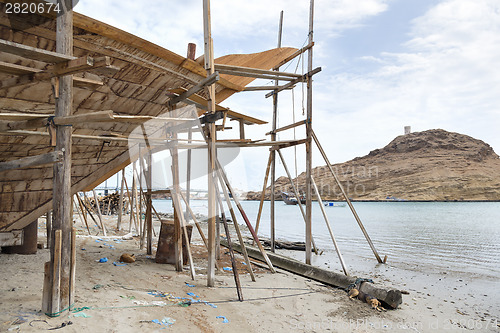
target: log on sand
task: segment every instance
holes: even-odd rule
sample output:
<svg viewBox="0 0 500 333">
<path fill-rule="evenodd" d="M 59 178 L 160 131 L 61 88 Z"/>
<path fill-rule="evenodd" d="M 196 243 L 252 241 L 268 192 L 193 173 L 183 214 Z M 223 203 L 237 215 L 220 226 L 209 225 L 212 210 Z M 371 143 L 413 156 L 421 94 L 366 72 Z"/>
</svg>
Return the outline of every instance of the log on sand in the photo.
<svg viewBox="0 0 500 333">
<path fill-rule="evenodd" d="M 348 276 L 323 269 L 318 267 L 312 266 L 284 256 L 273 253 L 266 252 L 273 265 L 280 268 L 298 275 L 332 286 L 339 288 L 346 289 L 357 282 L 357 277 Z M 358 282 L 357 288 L 364 293 L 369 294 L 376 298 L 381 302 L 383 307 L 391 309 L 396 309 L 402 302 L 402 294 L 400 290 L 390 289 L 385 289 L 382 287 L 376 286 L 368 282 Z M 263 261 L 264 259 L 257 248 L 246 245 L 247 251 L 249 256 L 257 260 Z M 233 249 L 241 253 L 241 248 L 239 244 L 233 244 Z M 227 243 L 221 239 L 221 245 L 228 247 Z"/>
</svg>

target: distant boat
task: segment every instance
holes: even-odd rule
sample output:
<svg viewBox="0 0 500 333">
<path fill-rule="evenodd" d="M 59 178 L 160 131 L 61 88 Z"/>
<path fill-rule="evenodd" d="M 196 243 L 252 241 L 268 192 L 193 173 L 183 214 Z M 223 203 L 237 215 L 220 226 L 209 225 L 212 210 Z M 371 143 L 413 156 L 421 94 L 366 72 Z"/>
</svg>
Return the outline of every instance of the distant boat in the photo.
<svg viewBox="0 0 500 333">
<path fill-rule="evenodd" d="M 386 199 L 386 201 L 394 201 L 401 202 L 406 201 L 408 200 L 398 198 L 391 196 L 387 196 Z"/>
<path fill-rule="evenodd" d="M 327 202 L 323 204 L 325 205 L 323 206 L 334 207 L 344 207 L 347 205 L 344 203 L 337 203 L 331 202 Z"/>
<path fill-rule="evenodd" d="M 281 192 L 281 195 L 284 202 L 288 205 L 297 205 L 298 203 L 298 202 L 297 198 L 293 195 L 286 192 Z M 301 196 L 300 199 L 301 203 L 304 204 L 305 204 L 306 200 L 305 196 Z"/>
</svg>

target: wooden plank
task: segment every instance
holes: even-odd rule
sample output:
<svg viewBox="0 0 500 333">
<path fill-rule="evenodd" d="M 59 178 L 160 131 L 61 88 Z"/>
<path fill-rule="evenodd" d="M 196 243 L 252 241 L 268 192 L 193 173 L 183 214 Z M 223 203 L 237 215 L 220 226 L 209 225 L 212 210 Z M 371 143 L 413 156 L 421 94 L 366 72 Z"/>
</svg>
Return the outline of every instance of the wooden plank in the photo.
<svg viewBox="0 0 500 333">
<path fill-rule="evenodd" d="M 0 247 L 11 246 L 19 246 L 23 244 L 23 231 L 22 229 L 20 230 L 14 230 L 10 232 L 1 232 L 0 235 Z"/>
<path fill-rule="evenodd" d="M 3 52 L 12 54 L 34 60 L 42 61 L 50 63 L 57 63 L 75 59 L 77 58 L 67 54 L 59 52 L 54 52 L 25 45 L 1 39 L 0 40 L 0 48 Z"/>
<path fill-rule="evenodd" d="M 265 135 L 270 135 L 274 133 L 276 133 L 290 129 L 306 124 L 306 120 L 303 120 L 286 126 L 281 127 L 269 132 L 265 133 Z"/>
<path fill-rule="evenodd" d="M 277 69 L 295 58 L 308 50 L 314 46 L 314 42 L 313 42 L 311 43 L 310 43 L 304 47 L 296 51 L 296 52 L 289 56 L 284 59 L 275 66 L 272 68 Z"/>
<path fill-rule="evenodd" d="M 33 166 L 43 165 L 57 162 L 61 160 L 63 156 L 63 152 L 56 151 L 50 153 L 34 156 L 27 157 L 12 161 L 4 162 L 0 162 L 0 172 L 7 170 L 18 169 Z"/>
<path fill-rule="evenodd" d="M 272 75 L 266 74 L 262 74 L 246 72 L 224 70 L 220 70 L 220 74 L 225 74 L 233 76 L 238 76 L 250 78 L 266 79 L 273 80 L 290 81 L 294 81 L 295 79 L 291 77 L 287 76 Z"/>
<path fill-rule="evenodd" d="M 211 85 L 218 81 L 219 81 L 220 77 L 219 78 L 219 73 L 213 73 L 196 85 L 178 96 L 173 98 L 168 102 L 170 106 L 173 106 L 178 103 L 201 91 L 202 90 L 207 86 Z"/>
<path fill-rule="evenodd" d="M 266 98 L 271 97 L 272 95 L 289 88 L 294 85 L 300 82 L 305 82 L 309 78 L 318 73 L 321 71 L 321 67 L 315 68 L 317 69 L 312 70 L 305 74 L 300 78 L 298 78 L 284 85 L 277 88 L 276 90 L 265 95 Z"/>
<path fill-rule="evenodd" d="M 255 86 L 245 87 L 243 91 L 263 91 L 272 90 L 276 90 L 280 88 L 283 88 L 283 86 L 278 86 L 272 85 L 274 86 Z M 296 86 L 289 86 L 291 87 L 285 88 L 286 89 L 292 89 Z"/>
<path fill-rule="evenodd" d="M 62 230 L 54 230 L 53 246 L 52 251 L 53 251 L 52 260 L 51 267 L 52 265 L 51 276 L 52 274 L 51 283 L 51 290 L 50 294 L 51 302 L 50 301 L 51 306 L 49 314 L 56 314 L 60 312 L 61 306 L 61 290 L 62 250 Z"/>
<path fill-rule="evenodd" d="M 275 76 L 280 76 L 294 78 L 298 78 L 302 76 L 301 74 L 291 73 L 287 72 L 273 71 L 266 70 L 241 66 L 228 65 L 222 64 L 215 64 L 215 70 L 221 73 L 231 74 L 232 72 L 245 73 L 249 74 L 249 73 Z"/>
</svg>

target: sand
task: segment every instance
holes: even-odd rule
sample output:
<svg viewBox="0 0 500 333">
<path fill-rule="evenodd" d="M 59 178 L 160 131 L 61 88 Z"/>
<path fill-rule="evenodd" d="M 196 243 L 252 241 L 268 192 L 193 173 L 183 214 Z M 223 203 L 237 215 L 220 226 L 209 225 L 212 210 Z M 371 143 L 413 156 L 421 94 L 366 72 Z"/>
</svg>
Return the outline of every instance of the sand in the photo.
<svg viewBox="0 0 500 333">
<path fill-rule="evenodd" d="M 144 250 L 139 250 L 139 238 L 118 241 L 86 236 L 86 230 L 78 223 L 76 300 L 73 311 L 51 318 L 40 312 L 43 278 L 43 263 L 49 259 L 49 250 L 41 248 L 36 255 L 14 255 L 0 254 L 1 271 L 0 276 L 0 331 L 40 332 L 66 324 L 58 332 L 156 332 L 171 331 L 184 332 L 333 332 L 434 332 L 471 330 L 499 332 L 498 313 L 479 313 L 473 295 L 464 294 L 462 298 L 469 307 L 464 306 L 458 309 L 451 293 L 447 300 L 430 294 L 421 286 L 406 279 L 388 277 L 397 273 L 388 266 L 375 274 L 383 285 L 408 290 L 411 294 L 403 296 L 403 303 L 398 310 L 379 312 L 357 300 L 349 300 L 344 291 L 277 269 L 277 274 L 272 274 L 263 267 L 255 267 L 256 282 L 252 282 L 242 263 L 244 259 L 238 255 L 239 268 L 243 268 L 240 277 L 244 301 L 238 301 L 232 272 L 223 270 L 217 271 L 215 287 L 206 288 L 206 252 L 195 231 L 193 241 L 195 256 L 196 280 L 192 281 L 187 265 L 184 272 L 176 272 L 172 265 L 154 263 L 154 256 L 147 256 Z M 134 253 L 137 259 L 135 263 L 119 266 L 113 265 L 123 253 Z M 230 267 L 226 248 L 221 248 L 221 267 Z M 40 219 L 40 242 L 44 242 L 44 222 Z M 181 306 L 182 298 L 192 298 L 194 302 L 187 306 Z M 116 222 L 114 217 L 108 217 L 106 222 L 110 230 Z M 97 262 L 104 257 L 109 258 L 107 263 Z M 113 235 L 127 234 L 123 232 L 108 232 Z"/>
</svg>

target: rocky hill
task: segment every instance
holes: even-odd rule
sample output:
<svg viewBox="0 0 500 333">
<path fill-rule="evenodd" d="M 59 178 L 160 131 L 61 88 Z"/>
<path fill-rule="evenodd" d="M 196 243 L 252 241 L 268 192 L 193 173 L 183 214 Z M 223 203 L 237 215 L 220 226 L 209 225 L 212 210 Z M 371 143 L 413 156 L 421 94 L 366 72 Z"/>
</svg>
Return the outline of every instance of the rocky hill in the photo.
<svg viewBox="0 0 500 333">
<path fill-rule="evenodd" d="M 347 162 L 332 165 L 349 197 L 355 200 L 384 200 L 388 197 L 407 200 L 449 201 L 454 200 L 500 200 L 500 158 L 487 143 L 468 136 L 439 129 L 436 129 L 399 136 L 382 149 L 376 149 L 363 157 L 359 157 Z M 324 200 L 342 200 L 342 195 L 326 165 L 313 169 L 313 176 Z M 276 182 L 278 198 L 281 191 L 292 192 L 288 178 L 280 177 Z M 295 181 L 300 191 L 305 190 L 305 173 L 301 173 Z M 247 198 L 260 200 L 260 193 L 249 192 Z"/>
</svg>

